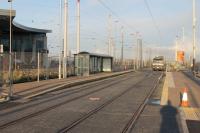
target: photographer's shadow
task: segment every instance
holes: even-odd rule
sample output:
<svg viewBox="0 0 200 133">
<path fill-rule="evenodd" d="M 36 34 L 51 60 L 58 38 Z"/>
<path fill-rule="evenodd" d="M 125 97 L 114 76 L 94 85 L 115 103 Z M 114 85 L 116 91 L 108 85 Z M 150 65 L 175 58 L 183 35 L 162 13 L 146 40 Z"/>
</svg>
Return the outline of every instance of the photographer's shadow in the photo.
<svg viewBox="0 0 200 133">
<path fill-rule="evenodd" d="M 160 131 L 160 133 L 180 133 L 179 127 L 177 121 L 177 116 L 178 112 L 176 108 L 172 106 L 170 101 L 168 101 L 168 105 L 163 106 L 160 111 L 160 112 L 162 116 L 162 121 Z"/>
</svg>

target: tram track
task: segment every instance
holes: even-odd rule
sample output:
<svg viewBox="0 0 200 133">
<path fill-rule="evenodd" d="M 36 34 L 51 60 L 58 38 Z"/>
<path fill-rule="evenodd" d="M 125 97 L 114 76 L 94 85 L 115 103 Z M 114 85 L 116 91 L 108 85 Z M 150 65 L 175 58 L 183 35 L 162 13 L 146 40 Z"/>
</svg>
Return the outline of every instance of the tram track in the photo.
<svg viewBox="0 0 200 133">
<path fill-rule="evenodd" d="M 112 86 L 125 81 L 130 78 L 133 78 L 131 77 L 125 77 L 124 79 L 120 79 L 109 84 L 99 88 L 99 89 L 94 90 L 84 94 L 80 96 L 75 97 L 68 100 L 66 100 L 60 103 L 46 108 L 33 113 L 31 113 L 27 115 L 20 118 L 16 119 L 12 121 L 10 121 L 1 125 L 0 126 L 0 130 L 3 129 L 7 128 L 11 126 L 19 123 L 29 119 L 43 114 L 59 107 L 69 103 L 71 102 L 79 99 L 89 95 L 100 91 L 108 88 Z M 89 88 L 92 89 L 92 86 L 97 86 L 95 83 L 94 85 L 84 86 L 89 89 Z M 76 91 L 72 93 L 70 94 L 75 94 L 81 92 L 76 90 Z M 83 91 L 82 87 L 80 87 L 81 89 L 81 91 Z M 146 76 L 147 75 L 143 76 L 146 77 Z M 100 83 L 98 84 L 103 84 L 101 83 Z M 63 98 L 65 96 L 64 94 Z M 109 80 L 108 82 L 110 82 Z M 69 95 L 68 93 L 67 95 Z"/>
<path fill-rule="evenodd" d="M 55 92 L 56 92 L 55 95 L 57 95 L 51 98 L 48 98 L 48 99 L 41 102 L 40 103 L 40 104 L 44 104 L 48 102 L 52 101 L 58 98 L 60 98 L 74 94 L 78 93 L 79 92 L 83 92 L 81 91 L 87 90 L 93 87 L 101 85 L 102 83 L 104 84 L 112 82 L 113 81 L 109 81 L 112 80 L 116 79 L 120 77 L 122 77 L 123 78 L 130 74 L 133 74 L 131 73 L 127 73 L 127 75 L 123 75 L 121 75 L 110 78 L 100 80 L 89 83 L 85 83 L 87 84 L 81 86 L 80 88 L 78 84 L 78 86 L 76 86 L 75 85 L 75 89 L 71 89 L 69 88 L 74 88 L 74 87 L 70 87 L 65 89 L 55 90 L 51 92 L 50 92 L 46 94 L 51 94 Z M 34 98 L 29 99 L 31 100 L 38 101 L 36 100 L 40 100 L 42 99 L 37 99 L 37 98 L 42 96 L 43 95 L 39 96 L 38 96 L 33 99 Z M 38 104 L 31 104 L 31 106 L 26 106 L 28 107 L 32 107 Z M 131 77 L 134 77 L 136 76 L 140 73 L 134 73 L 136 74 Z M 0 116 L 2 115 L 0 112 Z M 23 109 L 22 107 L 21 111 Z M 23 103 L 26 104 L 28 103 Z M 1 108 L 0 111 L 2 110 Z M 19 111 L 18 109 L 17 111 Z M 68 94 L 65 94 L 66 93 Z"/>
<path fill-rule="evenodd" d="M 148 94 L 143 101 L 139 106 L 139 108 L 134 112 L 133 113 L 131 118 L 127 123 L 123 129 L 121 133 L 127 133 L 131 132 L 131 131 L 134 127 L 137 122 L 138 119 L 142 113 L 146 106 L 149 99 L 152 95 L 155 90 L 159 84 L 160 81 L 163 75 L 163 72 L 160 77 L 159 77 L 157 81 L 153 87 L 149 92 Z"/>
<path fill-rule="evenodd" d="M 108 105 L 112 103 L 119 98 L 125 94 L 132 90 L 132 88 L 138 85 L 144 81 L 145 80 L 146 80 L 151 77 L 151 74 L 149 75 L 137 82 L 132 86 L 125 90 L 121 93 L 113 97 L 109 100 L 105 102 L 96 108 L 90 111 L 86 114 L 73 122 L 65 127 L 59 131 L 57 132 L 60 133 L 66 133 L 72 129 L 77 126 L 85 120 L 91 116 L 97 113 L 102 109 Z"/>
<path fill-rule="evenodd" d="M 88 85 L 87 83 L 87 85 L 83 85 L 83 87 L 79 87 L 74 89 L 67 90 L 69 89 L 59 92 L 60 93 L 56 93 L 56 95 L 59 95 L 63 93 L 70 92 L 72 92 L 70 94 L 76 93 L 76 91 L 80 92 L 85 90 L 90 89 L 93 87 L 95 87 L 103 84 L 110 83 L 110 79 L 105 79 L 103 80 L 96 81 L 93 83 Z M 125 80 L 130 79 L 126 77 L 128 76 L 126 75 L 120 75 L 116 77 L 111 78 L 113 79 L 112 80 L 116 79 L 120 77 L 124 78 L 123 79 L 119 79 L 119 81 L 118 82 L 122 80 L 124 81 Z M 137 74 L 135 75 L 130 76 L 133 78 L 133 77 L 137 77 L 138 75 Z M 127 75 L 131 74 L 133 73 L 130 73 Z"/>
</svg>

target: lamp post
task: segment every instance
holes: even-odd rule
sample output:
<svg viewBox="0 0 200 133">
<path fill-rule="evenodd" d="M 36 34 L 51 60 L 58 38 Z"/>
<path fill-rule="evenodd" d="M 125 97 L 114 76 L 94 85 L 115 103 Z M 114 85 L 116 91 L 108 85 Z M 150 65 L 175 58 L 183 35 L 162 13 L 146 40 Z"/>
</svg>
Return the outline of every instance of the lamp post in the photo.
<svg viewBox="0 0 200 133">
<path fill-rule="evenodd" d="M 8 95 L 10 99 L 13 95 L 12 88 L 12 56 L 11 58 L 12 54 L 11 56 L 12 52 L 12 0 L 8 0 L 8 1 L 10 4 L 10 8 L 9 12 L 10 16 L 10 21 L 9 25 L 10 31 L 10 37 L 9 42 L 10 46 L 9 53 L 9 94 Z"/>
</svg>

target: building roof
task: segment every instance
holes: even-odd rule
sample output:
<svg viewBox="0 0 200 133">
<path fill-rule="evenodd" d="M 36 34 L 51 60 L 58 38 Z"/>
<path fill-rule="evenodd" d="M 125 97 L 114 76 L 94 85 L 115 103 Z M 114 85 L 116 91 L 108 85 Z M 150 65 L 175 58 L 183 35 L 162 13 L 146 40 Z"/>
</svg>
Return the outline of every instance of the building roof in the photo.
<svg viewBox="0 0 200 133">
<path fill-rule="evenodd" d="M 112 58 L 114 57 L 108 55 L 95 53 L 91 53 L 84 51 L 81 52 L 77 53 L 80 54 L 87 54 L 91 56 L 101 57 Z M 76 53 L 75 55 L 77 55 Z"/>
<path fill-rule="evenodd" d="M 20 32 L 25 33 L 23 32 L 27 33 L 25 32 L 40 33 L 49 33 L 53 32 L 51 30 L 41 29 L 29 27 L 23 25 L 18 23 L 13 20 L 13 22 L 12 20 L 13 31 L 16 32 Z M 9 18 L 10 12 L 9 10 L 1 9 L 0 10 L 0 29 L 4 32 L 8 32 L 9 30 L 9 23 L 10 19 Z M 13 19 L 15 19 L 14 18 L 16 15 L 16 11 L 14 10 L 12 10 L 11 13 Z"/>
<path fill-rule="evenodd" d="M 20 24 L 14 21 L 13 20 L 13 25 L 17 28 L 27 31 L 31 32 L 42 33 L 51 33 L 52 31 L 51 30 L 41 29 L 28 27 Z"/>
</svg>

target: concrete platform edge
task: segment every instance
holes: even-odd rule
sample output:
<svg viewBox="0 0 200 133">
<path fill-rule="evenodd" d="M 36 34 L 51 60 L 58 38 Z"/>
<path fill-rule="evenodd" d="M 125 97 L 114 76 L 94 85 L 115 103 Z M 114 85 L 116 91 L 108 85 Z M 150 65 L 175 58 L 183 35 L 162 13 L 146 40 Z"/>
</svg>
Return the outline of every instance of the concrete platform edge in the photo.
<svg viewBox="0 0 200 133">
<path fill-rule="evenodd" d="M 134 72 L 134 70 L 130 70 L 130 71 L 121 72 L 112 74 L 112 75 L 101 77 L 93 79 L 86 80 L 74 82 L 58 86 L 59 87 L 54 87 L 50 89 L 42 91 L 38 93 L 22 98 L 25 99 L 30 99 L 38 96 L 43 95 L 50 92 L 58 90 L 61 90 L 67 87 L 72 87 L 88 83 L 96 81 L 105 79 L 110 78 L 117 76 L 119 76 L 127 73 Z"/>
<path fill-rule="evenodd" d="M 169 74 L 170 73 L 166 72 L 166 77 L 164 82 L 163 89 L 161 97 L 160 105 L 167 105 L 168 99 L 168 88 L 169 84 L 168 86 L 169 78 Z"/>
</svg>

